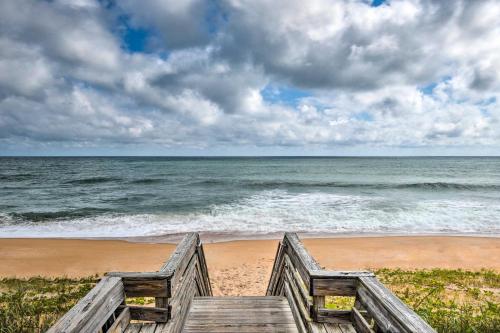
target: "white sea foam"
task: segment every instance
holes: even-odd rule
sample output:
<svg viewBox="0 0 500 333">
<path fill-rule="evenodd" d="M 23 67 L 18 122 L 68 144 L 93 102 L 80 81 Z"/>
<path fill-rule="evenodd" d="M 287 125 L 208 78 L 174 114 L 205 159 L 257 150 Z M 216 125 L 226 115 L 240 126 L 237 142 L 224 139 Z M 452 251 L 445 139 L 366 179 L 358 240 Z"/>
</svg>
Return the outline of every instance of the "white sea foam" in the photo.
<svg viewBox="0 0 500 333">
<path fill-rule="evenodd" d="M 318 192 L 306 193 L 291 193 L 281 190 L 264 191 L 236 202 L 213 206 L 206 211 L 186 214 L 174 213 L 166 214 L 104 215 L 83 218 L 37 222 L 13 220 L 6 216 L 0 216 L 0 237 L 121 237 L 152 236 L 181 233 L 192 231 L 256 236 L 285 231 L 316 233 L 406 233 L 411 234 L 434 233 L 483 233 L 500 234 L 500 226 L 497 219 L 500 214 L 500 203 L 485 202 L 463 199 L 445 200 L 441 199 L 408 201 L 400 200 L 396 201 L 379 196 L 347 195 Z"/>
</svg>

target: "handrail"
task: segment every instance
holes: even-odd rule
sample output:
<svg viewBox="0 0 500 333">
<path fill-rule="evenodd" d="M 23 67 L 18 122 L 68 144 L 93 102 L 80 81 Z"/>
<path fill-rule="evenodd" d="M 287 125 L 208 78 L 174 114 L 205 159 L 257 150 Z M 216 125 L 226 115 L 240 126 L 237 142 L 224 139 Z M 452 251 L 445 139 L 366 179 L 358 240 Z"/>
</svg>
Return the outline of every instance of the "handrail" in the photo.
<svg viewBox="0 0 500 333">
<path fill-rule="evenodd" d="M 127 326 L 130 320 L 151 321 L 158 323 L 162 332 L 176 333 L 180 332 L 192 300 L 196 296 L 212 296 L 212 291 L 202 245 L 198 233 L 189 233 L 180 242 L 170 257 L 157 272 L 111 272 L 106 274 L 96 286 L 53 326 L 48 332 L 53 333 L 102 332 L 111 332 L 120 331 Z M 155 307 L 133 306 L 126 304 L 126 297 L 155 297 Z"/>
<path fill-rule="evenodd" d="M 297 235 L 293 233 L 285 233 L 283 240 L 278 247 L 272 272 L 266 294 L 286 296 L 288 300 L 299 329 L 303 333 L 329 331 L 324 325 L 353 323 L 358 332 L 372 333 L 377 332 L 428 333 L 436 333 L 430 326 L 383 285 L 377 279 L 372 272 L 364 271 L 332 271 L 322 269 L 302 244 Z M 351 310 L 332 310 L 325 307 L 325 296 L 350 296 L 355 297 L 355 307 Z"/>
<path fill-rule="evenodd" d="M 46 333 L 59 333 L 96 332 L 101 329 L 113 316 L 115 311 L 124 300 L 124 289 L 120 278 L 116 277 L 104 277 L 98 284 L 71 309 L 50 328 Z"/>
<path fill-rule="evenodd" d="M 358 332 L 369 333 L 436 333 L 432 328 L 376 279 L 373 273 L 365 271 L 331 271 L 322 269 L 301 243 L 296 234 L 286 233 L 277 250 L 276 257 L 266 294 L 272 296 L 286 296 L 298 329 L 302 333 L 325 333 L 339 330 L 334 325 L 353 325 Z M 186 235 L 159 271 L 153 272 L 110 272 L 83 298 L 50 329 L 48 333 L 105 332 L 122 332 L 132 320 L 156 322 L 157 332 L 174 333 L 181 332 L 194 296 L 211 296 L 212 292 L 202 244 L 197 233 L 191 233 Z M 349 310 L 332 310 L 325 307 L 326 296 L 349 296 L 355 298 L 354 307 Z M 127 297 L 155 296 L 155 307 L 127 306 Z"/>
</svg>

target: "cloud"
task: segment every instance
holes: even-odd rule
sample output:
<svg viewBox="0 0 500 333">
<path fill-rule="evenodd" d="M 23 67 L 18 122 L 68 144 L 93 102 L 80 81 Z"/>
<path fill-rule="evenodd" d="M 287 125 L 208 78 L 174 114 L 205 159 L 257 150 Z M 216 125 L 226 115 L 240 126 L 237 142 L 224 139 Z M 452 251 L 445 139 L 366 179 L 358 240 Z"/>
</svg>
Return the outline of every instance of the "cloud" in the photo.
<svg viewBox="0 0 500 333">
<path fill-rule="evenodd" d="M 257 0 L 104 2 L 90 0 L 38 2 L 24 1 L 0 2 L 0 148 L 11 151 L 27 147 L 44 150 L 47 145 L 65 147 L 142 146 L 213 150 L 223 147 L 282 147 L 307 152 L 338 147 L 369 152 L 373 147 L 412 148 L 495 146 L 500 144 L 499 108 L 500 38 L 500 5 L 495 1 L 466 1 L 394 0 L 373 8 L 365 1 L 261 1 Z M 131 29 L 143 29 L 147 32 L 148 50 L 130 52 L 123 35 Z"/>
</svg>

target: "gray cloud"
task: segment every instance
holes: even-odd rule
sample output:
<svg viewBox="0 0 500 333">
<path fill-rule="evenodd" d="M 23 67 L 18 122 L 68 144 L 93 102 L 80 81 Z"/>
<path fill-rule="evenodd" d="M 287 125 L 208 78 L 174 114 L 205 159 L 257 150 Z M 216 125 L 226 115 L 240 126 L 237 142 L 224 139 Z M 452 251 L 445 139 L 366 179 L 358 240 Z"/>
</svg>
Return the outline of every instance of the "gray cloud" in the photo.
<svg viewBox="0 0 500 333">
<path fill-rule="evenodd" d="M 49 2 L 0 1 L 0 147 L 15 149 L 16 144 L 43 149 L 46 144 L 79 147 L 143 145 L 211 149 L 224 146 L 293 147 L 383 146 L 388 147 L 410 147 L 500 145 L 499 109 L 500 89 L 497 74 L 500 70 L 499 22 L 500 6 L 496 1 L 433 1 L 399 0 L 374 8 L 361 1 L 285 1 L 281 2 L 229 0 L 215 2 L 197 1 L 123 1 L 106 7 L 94 0 Z M 125 14 L 133 26 L 154 31 L 151 53 L 130 53 L 122 47 L 119 18 Z M 305 97 L 287 100 L 286 89 L 306 91 Z M 277 98 L 270 100 L 263 91 L 275 86 Z M 433 89 L 424 93 L 419 88 L 431 84 Z"/>
</svg>

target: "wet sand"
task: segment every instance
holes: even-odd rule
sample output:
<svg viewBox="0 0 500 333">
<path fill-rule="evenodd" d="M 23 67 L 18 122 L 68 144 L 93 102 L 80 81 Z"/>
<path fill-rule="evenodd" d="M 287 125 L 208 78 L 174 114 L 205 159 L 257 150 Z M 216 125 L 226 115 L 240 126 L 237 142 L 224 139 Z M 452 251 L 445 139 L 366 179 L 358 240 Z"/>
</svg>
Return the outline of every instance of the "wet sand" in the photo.
<svg viewBox="0 0 500 333">
<path fill-rule="evenodd" d="M 303 239 L 304 244 L 321 265 L 328 269 L 349 270 L 389 267 L 393 268 L 400 267 L 406 269 L 431 268 L 459 268 L 471 270 L 486 268 L 500 271 L 500 238 L 491 237 L 429 236 L 358 237 Z M 118 240 L 30 239 L 0 239 L 0 277 L 60 276 L 77 277 L 104 273 L 108 271 L 156 271 L 176 247 L 172 244 L 136 243 Z M 208 267 L 215 295 L 262 295 L 265 291 L 279 240 L 245 240 L 204 244 Z"/>
</svg>

